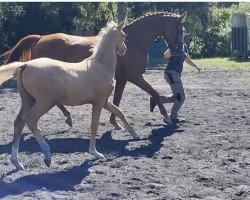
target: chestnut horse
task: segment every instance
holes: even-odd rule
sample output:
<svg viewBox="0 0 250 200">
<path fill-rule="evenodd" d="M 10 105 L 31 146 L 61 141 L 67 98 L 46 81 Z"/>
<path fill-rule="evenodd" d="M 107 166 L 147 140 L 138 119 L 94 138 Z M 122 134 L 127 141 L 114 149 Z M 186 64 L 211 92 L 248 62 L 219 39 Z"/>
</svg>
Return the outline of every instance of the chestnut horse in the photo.
<svg viewBox="0 0 250 200">
<path fill-rule="evenodd" d="M 101 111 L 103 107 L 118 116 L 124 123 L 128 130 L 134 138 L 139 139 L 139 137 L 128 123 L 123 114 L 118 108 L 108 101 L 108 98 L 114 89 L 113 85 L 117 60 L 116 53 L 123 55 L 126 51 L 125 38 L 126 34 L 121 30 L 124 26 L 125 20 L 118 25 L 112 21 L 108 23 L 107 27 L 103 28 L 97 38 L 97 41 L 92 49 L 92 56 L 78 63 L 63 62 L 49 58 L 39 58 L 25 62 L 16 62 L 0 67 L 0 85 L 5 81 L 12 77 L 17 72 L 18 74 L 17 83 L 22 102 L 22 105 L 14 124 L 14 135 L 11 160 L 18 170 L 23 169 L 23 167 L 20 163 L 18 157 L 18 150 L 21 133 L 26 123 L 34 135 L 40 146 L 45 156 L 44 160 L 46 165 L 50 167 L 51 159 L 50 147 L 44 139 L 40 131 L 37 126 L 38 120 L 55 105 L 68 105 L 73 106 L 82 105 L 88 103 L 92 104 L 91 139 L 90 137 L 89 153 L 99 158 L 105 157 L 96 150 L 96 135 Z"/>
<path fill-rule="evenodd" d="M 131 82 L 150 94 L 156 101 L 161 113 L 164 117 L 167 116 L 167 112 L 160 99 L 158 92 L 153 88 L 149 82 L 144 79 L 143 74 L 146 70 L 148 58 L 148 53 L 149 47 L 158 36 L 163 36 L 170 47 L 183 43 L 183 27 L 182 23 L 186 17 L 186 13 L 181 15 L 165 12 L 144 16 L 136 20 L 124 27 L 124 31 L 127 35 L 127 40 L 126 44 L 128 49 L 126 55 L 122 57 L 118 56 L 117 66 L 115 75 L 116 81 L 113 103 L 118 107 L 127 81 Z M 60 33 L 41 36 L 39 35 L 30 35 L 20 40 L 14 48 L 4 54 L 7 58 L 5 64 L 17 61 L 25 61 L 41 57 L 47 57 L 68 62 L 79 62 L 91 55 L 90 46 L 96 41 L 96 37 L 84 37 L 68 35 Z M 64 106 L 59 106 L 59 107 L 67 118 L 65 122 L 72 126 L 70 114 Z M 112 114 L 109 121 L 114 125 L 116 129 L 121 129 L 120 125 L 116 123 L 115 116 Z"/>
</svg>

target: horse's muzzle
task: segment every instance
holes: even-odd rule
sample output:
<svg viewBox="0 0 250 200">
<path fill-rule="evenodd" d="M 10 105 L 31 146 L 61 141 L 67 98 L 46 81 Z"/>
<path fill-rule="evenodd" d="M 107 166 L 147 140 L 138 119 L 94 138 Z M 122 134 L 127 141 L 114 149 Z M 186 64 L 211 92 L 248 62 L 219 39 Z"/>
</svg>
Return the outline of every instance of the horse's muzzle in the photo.
<svg viewBox="0 0 250 200">
<path fill-rule="evenodd" d="M 183 43 L 178 44 L 170 45 L 169 46 L 171 53 L 172 56 L 176 56 L 177 57 L 181 55 L 183 51 Z"/>
</svg>

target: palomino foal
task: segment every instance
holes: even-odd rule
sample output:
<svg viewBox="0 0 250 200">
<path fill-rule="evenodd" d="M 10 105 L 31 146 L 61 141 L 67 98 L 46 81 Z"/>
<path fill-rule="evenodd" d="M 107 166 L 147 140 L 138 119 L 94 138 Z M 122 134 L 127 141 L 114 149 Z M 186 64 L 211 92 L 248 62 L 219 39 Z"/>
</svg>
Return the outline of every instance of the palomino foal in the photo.
<svg viewBox="0 0 250 200">
<path fill-rule="evenodd" d="M 44 161 L 48 167 L 51 163 L 51 158 L 50 147 L 44 139 L 40 131 L 37 126 L 38 120 L 55 105 L 62 105 L 75 106 L 89 103 L 93 105 L 92 110 L 91 133 L 89 149 L 89 153 L 99 158 L 105 157 L 96 150 L 96 137 L 101 111 L 103 107 L 119 117 L 123 122 L 129 132 L 132 134 L 134 138 L 139 139 L 139 137 L 128 123 L 120 109 L 107 100 L 113 90 L 114 78 L 117 61 L 116 53 L 125 54 L 126 48 L 124 41 L 125 39 L 125 34 L 122 30 L 125 24 L 125 20 L 118 25 L 114 21 L 107 23 L 107 27 L 102 29 L 98 36 L 97 42 L 92 46 L 93 55 L 79 63 L 69 63 L 46 58 L 41 58 L 22 63 L 18 62 L 4 66 L 0 68 L 0 85 L 5 81 L 12 77 L 18 70 L 18 76 L 17 83 L 22 102 L 21 108 L 14 124 L 14 136 L 12 150 L 11 160 L 15 167 L 19 170 L 23 168 L 18 159 L 18 152 L 20 136 L 25 124 L 26 123 L 34 135 L 42 150 L 45 156 Z"/>
</svg>

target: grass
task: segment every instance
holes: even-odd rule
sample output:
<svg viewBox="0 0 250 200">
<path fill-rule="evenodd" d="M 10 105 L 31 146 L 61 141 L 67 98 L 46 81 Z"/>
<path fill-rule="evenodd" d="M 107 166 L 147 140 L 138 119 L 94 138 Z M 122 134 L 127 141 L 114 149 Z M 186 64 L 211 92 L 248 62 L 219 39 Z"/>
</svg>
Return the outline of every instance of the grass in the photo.
<svg viewBox="0 0 250 200">
<path fill-rule="evenodd" d="M 208 69 L 225 70 L 250 70 L 250 60 L 243 60 L 239 61 L 233 60 L 229 58 L 202 58 L 200 59 L 191 59 L 195 62 L 202 68 L 204 69 Z M 161 64 L 156 68 L 150 68 L 153 69 L 165 69 L 166 65 L 167 64 Z M 0 67 L 2 63 L 0 59 Z M 189 64 L 183 63 L 186 65 L 188 65 Z M 187 66 L 189 67 L 191 66 Z"/>
<path fill-rule="evenodd" d="M 231 70 L 250 70 L 250 61 L 249 59 L 247 60 L 238 61 L 230 59 L 231 58 L 204 58 L 200 59 L 193 59 L 193 61 L 197 63 L 200 67 L 206 69 Z M 186 63 L 185 65 L 187 65 Z"/>
</svg>

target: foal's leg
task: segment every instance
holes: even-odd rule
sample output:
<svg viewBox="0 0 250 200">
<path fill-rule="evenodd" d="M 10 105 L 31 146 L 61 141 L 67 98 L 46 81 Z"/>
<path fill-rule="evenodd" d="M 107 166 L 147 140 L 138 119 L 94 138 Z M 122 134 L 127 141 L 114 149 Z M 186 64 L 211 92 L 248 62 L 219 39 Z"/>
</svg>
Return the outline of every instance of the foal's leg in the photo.
<svg viewBox="0 0 250 200">
<path fill-rule="evenodd" d="M 67 110 L 65 106 L 61 105 L 57 105 L 59 109 L 63 112 L 63 114 L 66 118 L 65 122 L 71 127 L 73 126 L 72 121 L 71 115 L 69 111 Z"/>
<path fill-rule="evenodd" d="M 14 137 L 12 143 L 12 148 L 11 161 L 14 165 L 15 166 L 17 171 L 20 170 L 24 169 L 24 167 L 20 163 L 18 157 L 18 152 L 20 140 L 20 137 L 23 129 L 25 125 L 23 118 L 24 113 L 26 113 L 34 104 L 34 102 L 29 102 L 25 101 L 27 102 L 22 102 L 21 108 L 14 122 Z"/>
<path fill-rule="evenodd" d="M 25 123 L 22 118 L 23 110 L 23 108 L 22 107 L 14 122 L 14 137 L 12 143 L 12 152 L 10 160 L 14 165 L 15 166 L 17 171 L 20 170 L 24 169 L 23 165 L 21 164 L 20 163 L 18 157 L 18 152 L 20 140 L 20 137 L 23 129 L 25 125 Z"/>
<path fill-rule="evenodd" d="M 165 107 L 164 107 L 159 94 L 150 84 L 150 83 L 145 80 L 142 75 L 138 77 L 136 77 L 136 79 L 129 80 L 133 83 L 139 87 L 143 90 L 150 94 L 156 101 L 158 106 L 160 110 L 160 113 L 165 117 L 169 116 L 168 115 L 166 110 Z"/>
<path fill-rule="evenodd" d="M 35 103 L 35 99 L 29 95 L 23 86 L 21 76 L 22 78 L 22 73 L 23 69 L 22 69 L 18 71 L 17 85 L 20 96 L 22 101 L 21 108 L 14 122 L 14 135 L 12 143 L 12 148 L 11 161 L 15 166 L 17 170 L 19 170 L 23 169 L 23 167 L 20 163 L 18 157 L 18 152 L 20 140 L 20 137 L 25 124 L 23 117 L 25 113 L 26 113 L 33 107 Z"/>
<path fill-rule="evenodd" d="M 44 139 L 40 131 L 37 126 L 38 121 L 42 115 L 43 115 L 50 110 L 51 106 L 51 104 L 49 104 L 44 101 L 42 102 L 44 103 L 40 103 L 37 101 L 36 103 L 29 112 L 24 115 L 24 120 L 34 135 L 41 148 L 41 149 L 45 156 L 44 161 L 45 164 L 49 167 L 51 163 L 51 157 L 50 148 L 46 141 Z"/>
<path fill-rule="evenodd" d="M 104 105 L 104 102 L 99 102 L 97 103 L 93 103 L 92 113 L 91 130 L 91 135 L 89 149 L 89 153 L 99 158 L 104 158 L 104 155 L 100 153 L 96 150 L 96 136 L 99 123 L 101 111 Z"/>
<path fill-rule="evenodd" d="M 119 106 L 121 99 L 125 86 L 127 82 L 127 80 L 123 79 L 117 79 L 114 93 L 114 97 L 113 101 L 114 105 Z M 114 125 L 116 130 L 121 130 L 122 128 L 116 121 L 115 116 L 112 112 L 110 119 L 110 123 L 113 125 Z"/>
<path fill-rule="evenodd" d="M 128 131 L 133 137 L 135 139 L 140 139 L 139 135 L 135 132 L 133 128 L 127 121 L 125 117 L 123 112 L 116 106 L 110 102 L 108 101 L 107 101 L 104 106 L 104 108 L 111 112 L 113 114 L 120 118 L 124 124 Z"/>
</svg>

